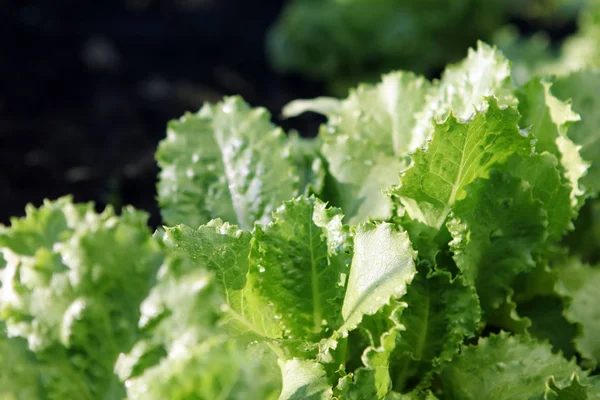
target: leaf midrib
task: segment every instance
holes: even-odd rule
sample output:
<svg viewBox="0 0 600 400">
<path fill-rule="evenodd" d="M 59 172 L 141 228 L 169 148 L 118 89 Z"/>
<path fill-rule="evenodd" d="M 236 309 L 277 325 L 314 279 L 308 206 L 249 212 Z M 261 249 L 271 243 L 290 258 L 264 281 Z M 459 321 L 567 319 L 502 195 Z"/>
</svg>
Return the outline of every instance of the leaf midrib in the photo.
<svg viewBox="0 0 600 400">
<path fill-rule="evenodd" d="M 321 315 L 321 303 L 319 287 L 318 282 L 318 276 L 316 262 L 314 255 L 313 244 L 313 237 L 312 233 L 313 227 L 312 215 L 309 212 L 310 220 L 308 224 L 309 228 L 309 247 L 311 266 L 311 287 L 312 291 L 313 313 L 313 330 L 318 331 L 320 327 Z"/>
</svg>

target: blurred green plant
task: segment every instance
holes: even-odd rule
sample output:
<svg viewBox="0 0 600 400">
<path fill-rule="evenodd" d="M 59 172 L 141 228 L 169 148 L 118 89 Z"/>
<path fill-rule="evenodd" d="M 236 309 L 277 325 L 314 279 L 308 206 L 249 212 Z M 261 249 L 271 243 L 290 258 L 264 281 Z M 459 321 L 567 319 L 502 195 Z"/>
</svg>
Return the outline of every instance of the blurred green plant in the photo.
<svg viewBox="0 0 600 400">
<path fill-rule="evenodd" d="M 432 76 L 437 74 L 446 64 L 459 60 L 469 46 L 473 46 L 477 40 L 492 41 L 496 38 L 511 55 L 522 56 L 525 64 L 541 64 L 553 58 L 546 50 L 549 44 L 543 39 L 524 40 L 518 35 L 504 32 L 510 21 L 516 19 L 535 26 L 560 27 L 573 20 L 584 5 L 584 0 L 405 0 L 293 0 L 284 10 L 268 36 L 267 41 L 271 62 L 279 70 L 286 73 L 298 73 L 312 79 L 326 81 L 332 94 L 345 95 L 348 88 L 360 82 L 372 82 L 377 80 L 380 74 L 396 69 L 403 69 Z M 593 24 L 587 12 L 581 18 L 583 37 L 570 46 L 575 48 L 588 47 Z"/>
</svg>

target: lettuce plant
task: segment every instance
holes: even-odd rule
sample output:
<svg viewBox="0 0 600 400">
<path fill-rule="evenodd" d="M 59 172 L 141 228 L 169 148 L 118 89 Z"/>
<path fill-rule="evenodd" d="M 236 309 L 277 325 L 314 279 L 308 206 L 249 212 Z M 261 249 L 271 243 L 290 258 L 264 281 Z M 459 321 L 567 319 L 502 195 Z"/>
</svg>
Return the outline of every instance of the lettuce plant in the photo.
<svg viewBox="0 0 600 400">
<path fill-rule="evenodd" d="M 288 118 L 310 110 L 328 116 L 316 140 L 286 134 L 272 123 L 266 109 L 252 108 L 239 97 L 230 97 L 170 123 L 156 156 L 161 169 L 157 191 L 165 226 L 151 234 L 144 213 L 126 207 L 119 217 L 110 207 L 98 215 L 92 205 L 73 204 L 69 197 L 47 202 L 0 229 L 0 397 L 8 399 L 458 399 L 600 399 L 600 340 L 598 244 L 599 136 L 600 72 L 587 69 L 551 79 L 533 78 L 521 86 L 514 83 L 509 62 L 494 48 L 480 42 L 462 62 L 447 67 L 441 79 L 432 82 L 408 72 L 391 72 L 378 83 L 359 86 L 345 99 L 322 98 L 292 102 L 283 111 Z"/>
<path fill-rule="evenodd" d="M 577 14 L 589 2 L 589 9 L 596 0 L 415 0 L 292 0 L 287 3 L 267 37 L 268 55 L 273 66 L 282 72 L 302 74 L 306 77 L 326 82 L 333 93 L 343 93 L 358 82 L 376 80 L 379 73 L 400 68 L 431 75 L 437 74 L 447 63 L 459 60 L 469 46 L 475 45 L 477 39 L 496 40 L 521 61 L 537 66 L 542 56 L 545 62 L 554 59 L 545 42 L 538 40 L 530 40 L 518 34 L 506 36 L 506 31 L 516 19 L 533 26 L 558 26 L 576 18 Z M 569 63 L 580 65 L 584 59 L 595 58 L 593 31 L 598 26 L 596 21 L 585 14 L 581 19 L 583 35 L 577 35 L 567 49 Z"/>
</svg>

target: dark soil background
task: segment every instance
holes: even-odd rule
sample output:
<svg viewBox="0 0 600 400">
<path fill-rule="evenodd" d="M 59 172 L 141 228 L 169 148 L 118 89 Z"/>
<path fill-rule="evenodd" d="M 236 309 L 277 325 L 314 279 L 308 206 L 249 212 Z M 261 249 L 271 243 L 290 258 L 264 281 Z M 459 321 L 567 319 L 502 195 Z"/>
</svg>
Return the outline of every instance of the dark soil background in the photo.
<svg viewBox="0 0 600 400">
<path fill-rule="evenodd" d="M 282 77 L 269 67 L 265 56 L 264 35 L 277 16 L 284 1 L 261 0 L 0 1 L 0 223 L 7 223 L 11 215 L 23 215 L 26 202 L 40 205 L 44 198 L 54 198 L 71 193 L 77 202 L 94 200 L 101 207 L 109 203 L 119 206 L 126 203 L 151 212 L 151 224 L 155 226 L 161 222 L 155 201 L 155 183 L 158 170 L 153 157 L 157 142 L 164 136 L 167 121 L 199 108 L 204 101 L 218 101 L 223 95 L 240 94 L 251 104 L 272 109 L 276 122 L 282 122 L 284 128 L 315 132 L 320 120 L 314 116 L 288 122 L 277 121 L 277 114 L 285 103 L 300 97 L 315 97 L 323 93 L 323 86 L 296 77 Z"/>
<path fill-rule="evenodd" d="M 263 105 L 272 111 L 275 121 L 287 130 L 293 128 L 312 135 L 321 121 L 318 116 L 306 116 L 289 121 L 279 121 L 277 114 L 291 99 L 315 97 L 324 93 L 324 86 L 292 76 L 281 76 L 269 67 L 265 54 L 265 34 L 283 7 L 283 0 L 201 0 L 39 1 L 0 0 L 0 223 L 7 223 L 11 215 L 23 215 L 25 203 L 41 204 L 42 200 L 72 194 L 77 202 L 94 200 L 98 206 L 130 204 L 150 212 L 153 227 L 160 223 L 155 197 L 156 167 L 153 156 L 157 143 L 164 135 L 166 122 L 188 111 L 195 111 L 206 101 L 218 101 L 223 95 L 240 94 L 254 106 Z M 551 34 L 555 41 L 575 29 L 572 25 Z M 533 28 L 519 21 L 514 21 L 524 33 Z"/>
</svg>

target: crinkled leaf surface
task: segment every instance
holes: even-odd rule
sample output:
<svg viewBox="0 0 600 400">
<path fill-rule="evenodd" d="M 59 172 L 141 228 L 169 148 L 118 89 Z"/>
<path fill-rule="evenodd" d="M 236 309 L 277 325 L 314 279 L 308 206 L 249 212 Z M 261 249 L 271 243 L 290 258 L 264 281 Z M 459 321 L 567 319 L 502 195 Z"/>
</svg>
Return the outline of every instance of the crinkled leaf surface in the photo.
<svg viewBox="0 0 600 400">
<path fill-rule="evenodd" d="M 588 173 L 582 181 L 585 185 L 598 193 L 600 189 L 600 111 L 600 70 L 584 70 L 557 78 L 552 88 L 554 95 L 563 100 L 573 99 L 573 110 L 581 115 L 581 121 L 574 124 L 569 128 L 569 135 L 575 144 L 581 146 L 580 152 L 583 159 L 591 163 Z"/>
<path fill-rule="evenodd" d="M 406 295 L 401 299 L 408 303 L 399 320 L 405 329 L 400 333 L 392 358 L 393 362 L 392 375 L 394 382 L 394 391 L 405 392 L 409 381 L 416 382 L 426 381 L 434 366 L 451 359 L 457 352 L 464 339 L 473 337 L 478 330 L 481 312 L 476 292 L 473 287 L 465 284 L 460 278 L 453 280 L 448 272 L 433 272 L 428 268 L 419 267 L 419 273 L 408 287 Z M 428 382 L 424 382 L 427 387 Z"/>
<path fill-rule="evenodd" d="M 486 338 L 481 338 L 476 345 L 465 346 L 460 355 L 444 366 L 440 375 L 444 389 L 444 399 L 496 399 L 521 398 L 525 399 L 538 398 L 544 394 L 546 380 L 552 376 L 556 379 L 564 379 L 569 377 L 575 372 L 585 376 L 573 361 L 568 361 L 560 355 L 551 352 L 551 348 L 548 344 L 540 343 L 523 335 L 510 336 L 506 332 Z"/>
<path fill-rule="evenodd" d="M 342 214 L 338 209 L 326 207 L 324 203 L 314 198 L 300 197 L 283 203 L 273 215 L 273 222 L 264 227 L 257 226 L 254 233 L 255 239 L 252 257 L 252 272 L 257 278 L 257 286 L 260 293 L 273 304 L 290 337 L 301 338 L 319 335 L 325 327 L 338 325 L 344 293 L 344 278 L 347 274 L 352 248 L 348 227 L 342 224 Z"/>
<path fill-rule="evenodd" d="M 544 394 L 544 400 L 583 400 L 591 398 L 588 395 L 589 390 L 587 385 L 582 385 L 578 377 L 575 373 L 570 379 L 565 379 L 562 383 L 561 381 L 557 382 L 554 377 L 550 377 L 546 385 L 546 390 Z"/>
<path fill-rule="evenodd" d="M 580 325 L 581 329 L 579 334 L 575 339 L 575 346 L 584 358 L 593 365 L 597 365 L 600 360 L 600 342 L 597 334 L 600 330 L 600 310 L 597 306 L 598 302 L 598 289 L 600 285 L 600 269 L 582 264 L 576 260 L 570 259 L 557 269 L 559 280 L 557 286 L 559 293 L 568 298 L 565 315 L 569 321 Z"/>
<path fill-rule="evenodd" d="M 452 115 L 444 122 L 437 125 L 431 141 L 426 150 L 418 150 L 412 157 L 413 161 L 411 167 L 402 174 L 400 186 L 392 189 L 390 193 L 399 197 L 410 217 L 438 228 L 442 226 L 456 201 L 466 197 L 465 187 L 479 177 L 487 177 L 492 165 L 503 162 L 514 154 L 527 155 L 531 150 L 530 140 L 521 134 L 517 125 L 519 114 L 512 108 L 500 108 L 495 98 L 490 98 L 487 112 L 477 113 L 469 122 L 462 122 Z"/>
<path fill-rule="evenodd" d="M 333 392 L 332 386 L 328 381 L 326 372 L 322 365 L 314 361 L 310 360 L 293 359 L 286 361 L 280 361 L 280 367 L 282 371 L 283 381 L 283 387 L 279 400 L 327 400 L 332 398 Z"/>
<path fill-rule="evenodd" d="M 122 391 L 119 387 L 113 391 L 108 390 L 103 393 L 92 393 L 91 388 L 86 381 L 85 370 L 80 369 L 76 363 L 71 362 L 66 353 L 61 349 L 35 354 L 27 348 L 27 342 L 21 338 L 10 338 L 6 337 L 5 327 L 0 323 L 0 373 L 0 397 L 4 400 L 20 400 L 59 399 L 76 398 L 84 400 L 90 400 L 98 398 L 118 398 L 122 395 Z"/>
<path fill-rule="evenodd" d="M 432 84 L 423 78 L 403 71 L 384 75 L 381 83 L 374 86 L 362 85 L 345 100 L 336 104 L 335 100 L 320 98 L 310 101 L 300 101 L 290 104 L 286 109 L 287 115 L 296 115 L 304 111 L 314 111 L 325 113 L 329 118 L 327 125 L 321 130 L 322 152 L 328 163 L 330 172 L 333 178 L 339 204 L 351 223 L 359 223 L 371 218 L 388 218 L 393 210 L 390 200 L 380 195 L 381 191 L 397 183 L 397 173 L 406 168 L 405 157 L 426 143 L 433 133 L 435 122 L 445 120 L 451 111 L 461 120 L 470 119 L 476 110 L 485 111 L 489 105 L 484 96 L 495 95 L 502 106 L 516 104 L 516 99 L 512 93 L 514 89 L 507 60 L 494 49 L 480 42 L 476 50 L 471 50 L 466 60 L 447 69 L 441 81 Z"/>
<path fill-rule="evenodd" d="M 218 278 L 200 265 L 178 255 L 168 260 L 161 268 L 158 282 L 141 306 L 142 314 L 140 324 L 143 329 L 143 335 L 130 352 L 119 357 L 116 367 L 117 372 L 126 385 L 129 399 L 187 399 L 192 396 L 201 399 L 227 398 L 232 399 L 259 398 L 275 399 L 279 391 L 280 379 L 276 366 L 275 356 L 271 352 L 259 351 L 252 353 L 241 343 L 225 335 L 220 325 L 221 320 L 229 315 L 222 308 L 223 300 Z"/>
<path fill-rule="evenodd" d="M 0 375 L 0 398 L 11 400 L 15 399 L 32 400 L 40 398 L 41 387 L 40 376 L 40 372 L 34 355 L 28 350 L 26 341 L 20 339 L 7 337 L 4 326 L 0 323 L 0 368 L 2 372 Z"/>
<path fill-rule="evenodd" d="M 225 337 L 213 337 L 198 344 L 178 344 L 186 346 L 171 351 L 168 357 L 163 358 L 159 364 L 146 370 L 144 374 L 127 381 L 128 400 L 160 400 L 167 399 L 178 400 L 197 399 L 202 400 L 225 399 L 237 400 L 254 399 L 276 400 L 280 390 L 278 373 L 275 359 L 265 359 L 260 356 L 249 354 L 232 341 L 228 341 Z"/>
<path fill-rule="evenodd" d="M 163 257 L 158 242 L 153 239 L 147 226 L 147 215 L 127 207 L 118 217 L 110 207 L 100 214 L 94 213 L 93 204 L 74 205 L 68 197 L 54 202 L 46 201 L 41 208 L 28 207 L 26 218 L 12 220 L 11 227 L 0 229 L 0 249 L 7 264 L 1 273 L 0 313 L 6 324 L 9 335 L 26 338 L 30 349 L 45 363 L 65 363 L 65 372 L 70 364 L 80 371 L 74 379 L 85 380 L 79 384 L 88 387 L 92 395 L 117 395 L 122 390 L 113 373 L 113 365 L 119 353 L 128 350 L 136 338 L 140 304 L 149 291 Z"/>
<path fill-rule="evenodd" d="M 238 225 L 243 229 L 250 230 L 256 221 L 263 223 L 270 221 L 270 214 L 280 202 L 291 198 L 299 193 L 299 180 L 296 167 L 287 144 L 285 133 L 271 123 L 269 113 L 263 108 L 253 109 L 239 97 L 230 97 L 215 105 L 206 104 L 197 114 L 187 114 L 178 120 L 170 121 L 166 138 L 160 144 L 156 155 L 161 171 L 158 186 L 158 197 L 164 221 L 172 225 L 182 223 L 195 227 L 214 218 L 219 218 Z"/>
<path fill-rule="evenodd" d="M 400 333 L 404 328 L 399 321 L 399 316 L 406 305 L 397 301 L 392 301 L 389 306 L 384 306 L 380 311 L 373 315 L 366 315 L 361 322 L 359 332 L 364 339 L 360 341 L 349 341 L 348 347 L 360 346 L 365 341 L 366 345 L 360 356 L 361 366 L 339 380 L 334 392 L 337 398 L 350 399 L 362 399 L 366 398 L 379 399 L 384 399 L 392 389 L 392 378 L 390 374 L 391 356 Z M 346 351 L 353 351 L 352 347 Z"/>
<path fill-rule="evenodd" d="M 535 267 L 533 255 L 535 250 L 542 247 L 546 240 L 547 213 L 533 197 L 531 186 L 525 181 L 499 172 L 493 172 L 489 179 L 478 179 L 466 189 L 467 195 L 464 199 L 456 203 L 453 209 L 453 218 L 448 225 L 453 238 L 451 245 L 456 263 L 468 282 L 475 284 L 484 311 L 489 318 L 505 301 L 514 278 L 521 273 L 531 270 Z"/>
<path fill-rule="evenodd" d="M 561 101 L 551 94 L 551 83 L 535 78 L 527 83 L 519 94 L 519 111 L 522 115 L 521 126 L 529 128 L 536 140 L 535 146 L 537 153 L 546 151 L 556 156 L 560 161 L 560 169 L 572 187 L 571 196 L 573 206 L 583 204 L 582 197 L 584 193 L 584 189 L 581 185 L 580 181 L 587 171 L 589 165 L 581 157 L 579 153 L 580 148 L 571 141 L 567 135 L 567 131 L 570 125 L 580 120 L 580 116 L 571 110 L 571 104 Z"/>
<path fill-rule="evenodd" d="M 274 310 L 267 306 L 267 301 L 258 295 L 254 276 L 248 276 L 252 235 L 241 230 L 237 226 L 218 220 L 213 220 L 195 230 L 183 225 L 166 229 L 164 240 L 166 244 L 188 260 L 190 264 L 205 268 L 214 272 L 219 283 L 225 300 L 224 306 L 227 311 L 220 323 L 229 327 L 232 334 L 246 337 L 251 340 L 258 338 L 275 338 L 280 336 L 282 330 L 279 322 L 274 319 Z"/>
<path fill-rule="evenodd" d="M 391 216 L 392 204 L 381 192 L 398 181 L 397 173 L 407 166 L 404 157 L 410 148 L 411 142 L 411 131 L 416 122 L 415 113 L 422 108 L 430 83 L 422 77 L 418 77 L 410 73 L 398 72 L 383 76 L 382 82 L 375 86 L 361 85 L 332 112 L 328 113 L 328 124 L 321 130 L 322 152 L 328 163 L 329 171 L 335 180 L 335 184 L 341 206 L 351 223 L 365 222 L 368 217 L 377 218 L 385 218 Z"/>
<path fill-rule="evenodd" d="M 512 81 L 509 62 L 501 53 L 494 48 L 482 42 L 478 42 L 476 49 L 469 48 L 467 58 L 457 64 L 448 66 L 442 75 L 441 80 L 434 85 L 427 97 L 425 106 L 418 116 L 417 123 L 413 129 L 413 142 L 417 147 L 421 146 L 430 138 L 434 131 L 432 122 L 439 122 L 445 120 L 451 111 L 460 120 L 470 120 L 476 111 L 485 111 L 489 104 L 484 98 L 495 95 L 500 106 L 513 106 L 517 104 L 517 100 L 514 94 L 515 87 Z"/>
</svg>

